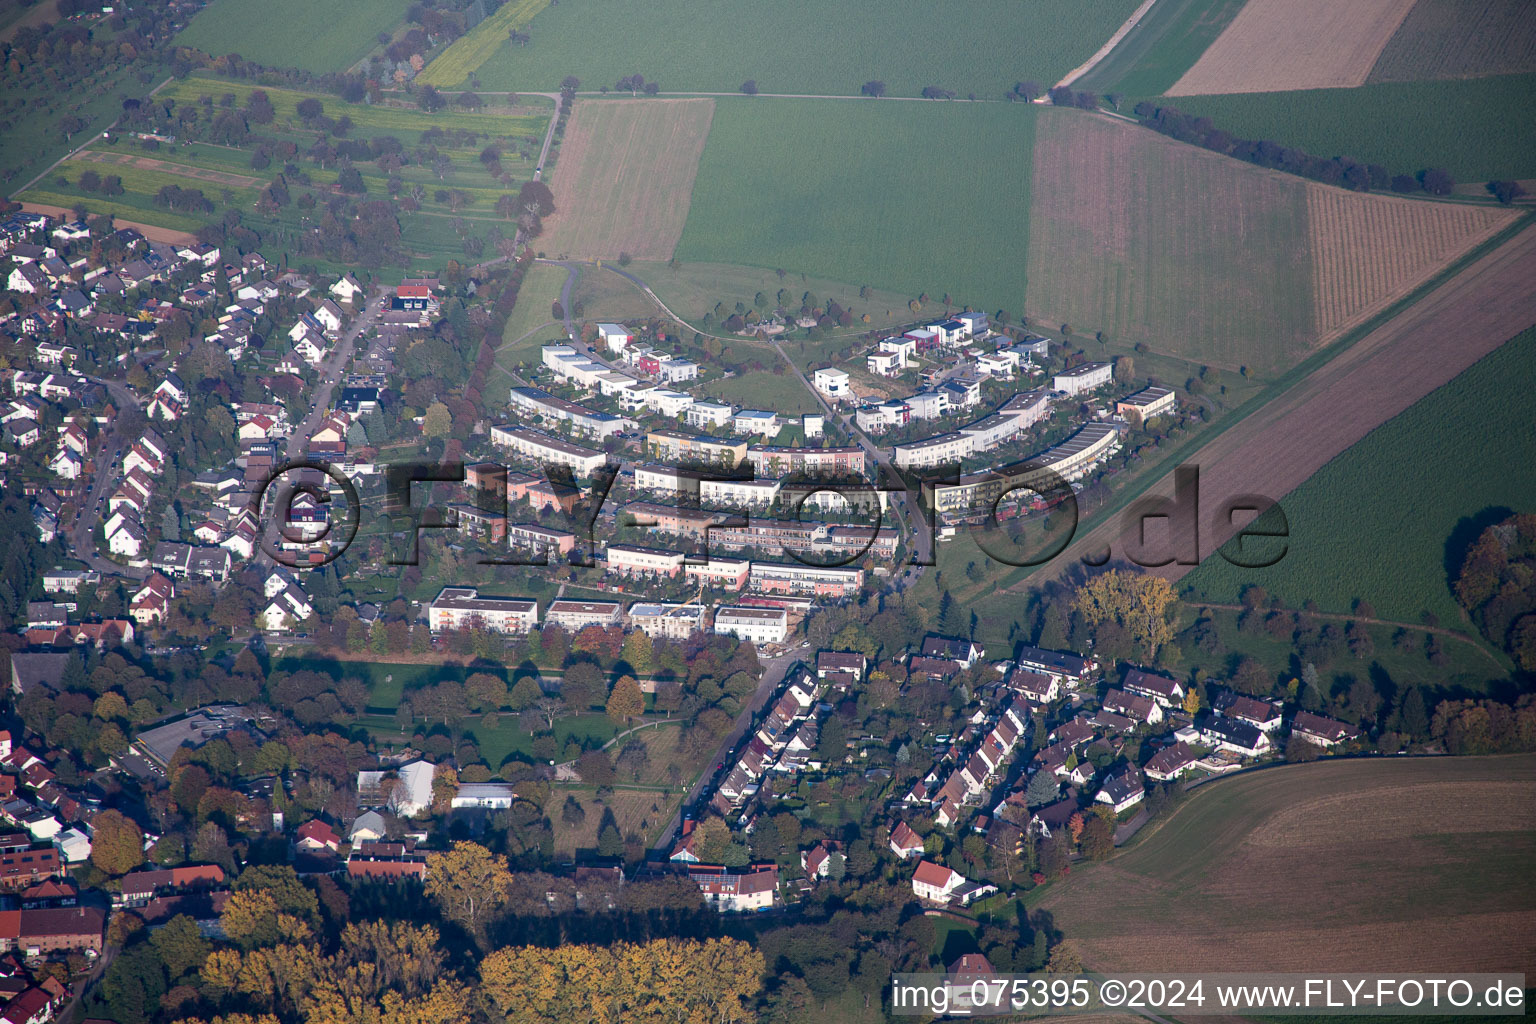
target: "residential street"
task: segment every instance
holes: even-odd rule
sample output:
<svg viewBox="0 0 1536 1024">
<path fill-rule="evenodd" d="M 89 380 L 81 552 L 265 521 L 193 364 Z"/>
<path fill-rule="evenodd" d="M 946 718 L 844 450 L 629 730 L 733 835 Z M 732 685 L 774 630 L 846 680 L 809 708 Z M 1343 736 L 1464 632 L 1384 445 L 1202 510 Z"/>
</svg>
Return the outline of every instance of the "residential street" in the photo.
<svg viewBox="0 0 1536 1024">
<path fill-rule="evenodd" d="M 713 753 L 700 776 L 684 796 L 679 808 L 670 818 L 653 850 L 665 852 L 670 850 L 675 841 L 683 810 L 692 807 L 698 800 L 705 787 L 721 774 L 713 765 L 724 763 L 754 723 L 791 669 L 800 662 L 794 651 L 787 651 L 778 657 L 767 662 L 763 675 L 747 706 L 743 709 L 731 731 Z"/>
<path fill-rule="evenodd" d="M 308 440 L 331 407 L 331 397 L 335 387 L 352 358 L 356 342 L 372 326 L 387 305 L 389 291 L 381 287 L 375 297 L 369 300 L 364 310 L 355 317 L 331 353 L 321 365 L 310 411 L 289 435 L 286 453 L 289 459 L 299 458 L 303 453 Z"/>
<path fill-rule="evenodd" d="M 95 455 L 97 465 L 68 536 L 69 545 L 73 554 L 93 570 L 106 574 L 124 575 L 138 579 L 147 576 L 147 570 L 123 566 L 103 556 L 97 549 L 94 537 L 95 526 L 104 518 L 106 496 L 110 495 L 119 476 L 122 458 L 114 453 L 125 450 L 137 438 L 125 436 L 122 427 L 123 421 L 119 415 Z M 89 378 L 92 382 L 106 387 L 117 410 L 142 409 L 143 404 L 125 383 L 98 378 Z"/>
</svg>

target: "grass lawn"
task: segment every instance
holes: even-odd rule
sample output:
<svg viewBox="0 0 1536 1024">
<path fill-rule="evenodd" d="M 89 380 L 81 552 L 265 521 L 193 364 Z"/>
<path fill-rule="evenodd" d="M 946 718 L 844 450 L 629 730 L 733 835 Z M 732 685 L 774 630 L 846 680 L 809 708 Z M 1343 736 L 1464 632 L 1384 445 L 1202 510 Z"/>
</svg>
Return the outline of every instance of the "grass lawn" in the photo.
<svg viewBox="0 0 1536 1024">
<path fill-rule="evenodd" d="M 215 0 L 197 14 L 175 40 L 178 45 L 193 48 L 217 57 L 235 52 L 247 60 L 274 67 L 295 67 L 317 73 L 346 71 L 377 45 L 377 33 L 391 31 L 405 16 L 407 0 L 268 0 L 256 5 L 244 0 Z"/>
<path fill-rule="evenodd" d="M 786 372 L 780 375 L 769 372 L 748 372 L 706 384 L 699 390 L 710 397 L 732 402 L 746 407 L 794 414 L 819 411 L 819 406 L 814 397 L 786 367 Z M 770 352 L 764 356 L 765 363 L 774 355 Z"/>
<path fill-rule="evenodd" d="M 1239 137 L 1274 140 L 1321 157 L 1346 156 L 1387 167 L 1391 173 L 1414 173 L 1425 167 L 1444 167 L 1459 181 L 1485 182 L 1494 179 L 1536 178 L 1536 122 L 1523 114 L 1536 105 L 1536 74 L 1428 82 L 1392 82 L 1352 88 L 1234 95 L 1182 96 L 1162 101 L 1187 113 L 1211 118 L 1217 126 Z"/>
<path fill-rule="evenodd" d="M 1536 852 L 1536 756 L 1333 760 L 1247 772 L 1202 785 L 1178 808 L 1104 863 L 1075 865 L 1070 877 L 1031 892 L 1031 904 L 1078 944 L 1087 967 L 1105 970 L 1176 970 L 1198 962 L 1209 970 L 1303 970 L 1320 963 L 1333 971 L 1386 970 L 1390 964 L 1431 963 L 1444 970 L 1493 969 L 1495 962 L 1529 969 L 1531 949 L 1511 946 L 1510 936 L 1527 933 L 1536 910 L 1536 891 L 1526 883 L 1529 860 Z M 1296 865 L 1304 864 L 1307 899 L 1296 899 Z M 1182 936 L 1176 945 L 1158 940 L 1171 934 Z"/>
<path fill-rule="evenodd" d="M 495 364 L 486 383 L 486 394 L 500 395 L 512 385 L 511 371 L 520 363 L 538 366 L 541 346 L 548 343 L 565 340 L 563 324 L 553 320 L 551 305 L 559 299 L 567 271 L 562 267 L 535 263 L 529 267 L 518 293 L 518 299 L 504 328 L 502 344 L 498 348 Z"/>
<path fill-rule="evenodd" d="M 1515 408 L 1536 386 L 1536 330 L 1526 331 L 1362 439 L 1281 501 L 1291 536 L 1286 556 L 1269 569 L 1244 571 L 1213 555 L 1184 579 L 1185 591 L 1195 599 L 1235 602 L 1243 586 L 1256 582 L 1291 608 L 1313 599 L 1323 611 L 1348 612 L 1355 598 L 1368 598 L 1381 618 L 1417 623 L 1424 612 L 1432 612 L 1447 626 L 1463 621 L 1449 587 L 1451 566 L 1483 527 L 1503 517 L 1505 509 L 1529 511 L 1536 491 L 1536 460 L 1512 456 L 1518 427 L 1492 411 Z"/>
<path fill-rule="evenodd" d="M 947 292 L 956 304 L 988 309 L 1022 309 L 1025 287 L 1024 258 L 1028 243 L 1031 154 L 1037 110 L 1033 105 L 752 100 L 720 99 L 700 164 L 687 223 L 675 255 L 683 262 L 746 264 L 885 288 L 902 295 L 928 294 L 935 303 Z"/>
<path fill-rule="evenodd" d="M 1072 88 L 1105 94 L 1119 92 L 1131 95 L 1158 95 L 1170 88 L 1194 63 L 1243 7 L 1246 0 L 1158 0 L 1144 18 L 1121 41 L 1104 61 L 1074 83 Z"/>
<path fill-rule="evenodd" d="M 778 273 L 780 268 L 701 262 L 680 262 L 675 266 L 637 261 L 628 269 L 644 280 L 673 312 L 697 325 L 701 317 L 722 302 L 732 311 L 737 301 L 752 309 L 756 294 L 761 293 L 771 302 L 770 309 L 778 305 L 779 292 L 784 290 L 796 311 L 807 291 L 821 303 L 832 300 L 857 315 L 869 314 L 869 324 L 856 319 L 853 325 L 815 343 L 800 337 L 786 343 L 794 353 L 817 355 L 820 351 L 846 343 L 846 336 L 861 334 L 869 330 L 908 324 L 921 316 L 908 309 L 908 302 L 917 295 L 880 289 L 873 282 L 853 283 L 800 273 Z M 712 333 L 723 333 L 718 323 L 712 325 Z M 867 298 L 861 296 L 861 289 L 867 290 Z"/>
<path fill-rule="evenodd" d="M 1103 0 L 1090 4 L 1043 0 L 1021 5 L 1014 0 L 889 0 L 876 9 L 855 0 L 793 0 L 749 7 L 710 0 L 613 0 L 603 4 L 563 3 L 543 11 L 530 23 L 530 46 L 503 45 L 478 71 L 485 90 L 553 90 L 570 73 L 580 77 L 585 89 L 594 89 L 637 71 L 667 90 L 735 92 L 749 78 L 765 93 L 857 95 L 865 81 L 884 80 L 891 95 L 917 96 L 926 85 L 997 100 L 1020 79 L 1036 79 L 1047 86 L 1095 52 L 1138 5 L 1138 0 Z"/>
<path fill-rule="evenodd" d="M 644 837 L 648 846 L 658 838 L 658 833 L 681 798 L 680 791 L 668 795 L 657 789 L 615 787 L 611 795 L 600 801 L 593 788 L 584 786 L 554 786 L 546 810 L 553 828 L 556 851 L 569 856 L 581 851 L 594 852 L 605 809 L 611 809 L 621 836 L 635 831 Z M 576 824 L 567 824 L 560 813 L 568 797 L 574 797 L 585 813 L 583 820 Z"/>
</svg>

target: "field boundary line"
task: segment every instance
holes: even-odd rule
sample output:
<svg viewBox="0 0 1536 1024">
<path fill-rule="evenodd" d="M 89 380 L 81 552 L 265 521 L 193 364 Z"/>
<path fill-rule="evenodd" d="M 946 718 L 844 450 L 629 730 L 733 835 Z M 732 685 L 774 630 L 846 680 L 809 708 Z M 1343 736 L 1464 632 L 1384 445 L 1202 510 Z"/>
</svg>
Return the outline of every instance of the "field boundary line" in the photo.
<svg viewBox="0 0 1536 1024">
<path fill-rule="evenodd" d="M 1145 0 L 1142 4 L 1138 7 L 1101 48 L 1086 61 L 1071 71 L 1052 88 L 1066 87 L 1085 75 L 1100 63 L 1109 57 L 1112 52 L 1139 23 L 1158 0 Z M 1042 102 L 1039 98 L 1034 102 Z"/>
</svg>

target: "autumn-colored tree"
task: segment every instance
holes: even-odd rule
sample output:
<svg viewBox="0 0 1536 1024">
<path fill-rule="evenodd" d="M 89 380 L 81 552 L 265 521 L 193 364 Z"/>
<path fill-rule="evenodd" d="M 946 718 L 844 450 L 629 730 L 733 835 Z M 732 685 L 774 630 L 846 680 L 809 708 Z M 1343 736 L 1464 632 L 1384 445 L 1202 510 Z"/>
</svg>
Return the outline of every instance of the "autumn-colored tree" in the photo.
<svg viewBox="0 0 1536 1024">
<path fill-rule="evenodd" d="M 1201 703 L 1199 691 L 1192 686 L 1186 695 L 1183 704 L 1183 709 L 1191 715 L 1197 714 L 1201 707 Z"/>
<path fill-rule="evenodd" d="M 654 668 L 654 650 L 651 638 L 645 631 L 636 629 L 627 636 L 621 650 L 621 657 L 637 675 L 649 674 Z"/>
<path fill-rule="evenodd" d="M 1051 950 L 1046 966 L 1047 973 L 1069 975 L 1081 974 L 1083 970 L 1083 964 L 1080 955 L 1072 941 L 1064 941 L 1056 946 Z"/>
<path fill-rule="evenodd" d="M 1085 823 L 1080 836 L 1080 843 L 1083 854 L 1091 860 L 1097 861 L 1105 859 L 1114 850 L 1114 826 L 1102 816 L 1095 814 Z"/>
<path fill-rule="evenodd" d="M 464 684 L 467 695 L 482 710 L 498 710 L 507 700 L 507 687 L 501 678 L 493 674 L 481 672 L 470 675 Z"/>
<path fill-rule="evenodd" d="M 615 683 L 606 703 L 606 713 L 613 721 L 627 723 L 644 714 L 644 697 L 637 680 L 632 676 L 624 675 Z"/>
<path fill-rule="evenodd" d="M 1122 628 L 1144 659 L 1151 662 L 1159 649 L 1174 638 L 1169 614 L 1175 599 L 1172 584 L 1160 577 L 1118 570 L 1111 570 L 1088 580 L 1078 588 L 1073 607 L 1091 628 L 1110 621 Z"/>
<path fill-rule="evenodd" d="M 460 783 L 457 771 L 448 764 L 435 766 L 432 782 L 432 801 L 434 808 L 445 809 L 450 805 L 453 797 L 457 795 Z"/>
<path fill-rule="evenodd" d="M 459 841 L 447 852 L 430 854 L 428 858 L 426 892 L 439 903 L 447 917 L 462 924 L 477 935 L 491 914 L 506 901 L 512 875 L 504 862 L 484 847 L 472 842 Z"/>
<path fill-rule="evenodd" d="M 1068 822 L 1068 827 L 1073 843 L 1079 842 L 1085 827 L 1085 823 L 1084 818 L 1080 811 L 1072 815 Z"/>
<path fill-rule="evenodd" d="M 424 412 L 422 431 L 424 436 L 430 438 L 446 438 L 451 435 L 453 427 L 452 416 L 447 406 L 441 402 L 433 402 Z"/>
<path fill-rule="evenodd" d="M 699 821 L 695 828 L 693 850 L 702 863 L 720 863 L 726 849 L 732 842 L 731 830 L 723 819 L 712 816 Z"/>
<path fill-rule="evenodd" d="M 513 686 L 508 697 L 507 704 L 515 711 L 522 711 L 533 705 L 545 695 L 537 680 L 531 677 L 524 677 Z"/>
<path fill-rule="evenodd" d="M 116 810 L 107 809 L 98 814 L 93 818 L 91 860 L 94 866 L 105 873 L 114 876 L 124 874 L 143 863 L 143 833 L 135 823 Z"/>
</svg>

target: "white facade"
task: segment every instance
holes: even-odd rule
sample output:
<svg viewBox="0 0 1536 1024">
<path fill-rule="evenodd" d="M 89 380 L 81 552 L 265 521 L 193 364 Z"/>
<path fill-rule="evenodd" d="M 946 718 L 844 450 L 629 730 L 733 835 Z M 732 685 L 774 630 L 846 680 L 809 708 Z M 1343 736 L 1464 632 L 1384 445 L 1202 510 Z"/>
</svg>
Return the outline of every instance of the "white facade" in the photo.
<svg viewBox="0 0 1536 1024">
<path fill-rule="evenodd" d="M 732 635 L 759 645 L 782 643 L 788 636 L 788 612 L 784 609 L 725 606 L 716 611 L 713 630 L 716 634 Z"/>
<path fill-rule="evenodd" d="M 596 328 L 602 343 L 615 353 L 622 353 L 632 340 L 633 336 L 623 324 L 605 323 L 599 323 Z"/>
<path fill-rule="evenodd" d="M 813 384 L 816 389 L 829 398 L 840 399 L 851 396 L 848 373 L 835 367 L 818 369 L 813 372 Z"/>
<path fill-rule="evenodd" d="M 1058 374 L 1054 378 L 1053 385 L 1055 390 L 1069 394 L 1077 394 L 1093 390 L 1111 382 L 1113 372 L 1111 364 L 1104 362 L 1092 362 Z"/>
<path fill-rule="evenodd" d="M 429 626 L 433 632 L 471 627 L 506 633 L 525 632 L 538 624 L 537 603 L 531 600 L 518 598 L 480 597 L 475 588 L 459 587 L 445 587 L 429 607 Z"/>
<path fill-rule="evenodd" d="M 727 404 L 704 400 L 696 400 L 685 412 L 685 420 L 689 425 L 702 429 L 709 429 L 723 427 L 731 423 L 734 415 L 733 407 Z"/>
</svg>

